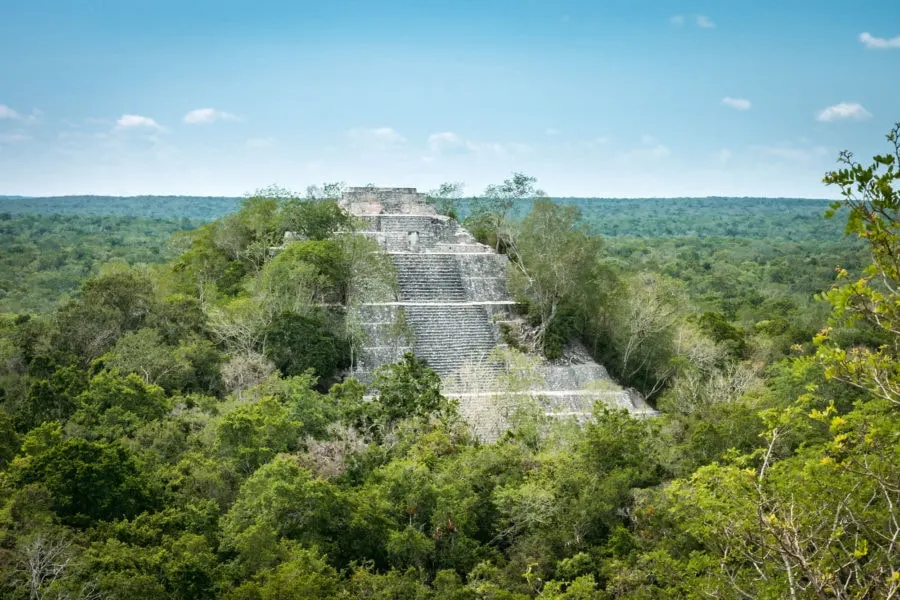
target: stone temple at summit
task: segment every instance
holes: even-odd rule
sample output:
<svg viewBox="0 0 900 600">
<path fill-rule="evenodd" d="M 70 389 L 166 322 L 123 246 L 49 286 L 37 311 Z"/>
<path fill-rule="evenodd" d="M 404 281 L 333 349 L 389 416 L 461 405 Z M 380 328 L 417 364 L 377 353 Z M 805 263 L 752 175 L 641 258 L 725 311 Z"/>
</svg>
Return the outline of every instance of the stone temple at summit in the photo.
<svg viewBox="0 0 900 600">
<path fill-rule="evenodd" d="M 564 360 L 551 363 L 539 357 L 512 353 L 502 339 L 504 326 L 516 323 L 515 303 L 507 290 L 508 257 L 479 242 L 454 219 L 438 214 L 414 188 L 348 188 L 342 195 L 340 206 L 362 222 L 361 233 L 375 240 L 390 257 L 396 269 L 396 294 L 392 301 L 366 303 L 354 309 L 365 336 L 351 375 L 367 381 L 378 366 L 398 360 L 407 351 L 423 359 L 441 376 L 445 395 L 458 399 L 461 413 L 481 439 L 495 439 L 507 425 L 507 417 L 522 398 L 534 398 L 548 415 L 584 418 L 591 414 L 596 400 L 641 415 L 654 413 L 637 392 L 620 388 L 586 352 L 573 348 Z"/>
</svg>

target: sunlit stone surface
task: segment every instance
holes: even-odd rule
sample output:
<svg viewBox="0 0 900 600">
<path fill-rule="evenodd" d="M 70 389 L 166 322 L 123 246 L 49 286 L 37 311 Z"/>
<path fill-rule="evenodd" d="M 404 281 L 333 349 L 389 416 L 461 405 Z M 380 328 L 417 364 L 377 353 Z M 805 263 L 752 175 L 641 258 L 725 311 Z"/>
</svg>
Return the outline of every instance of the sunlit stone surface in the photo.
<svg viewBox="0 0 900 600">
<path fill-rule="evenodd" d="M 549 364 L 538 357 L 519 357 L 511 363 L 503 358 L 506 350 L 499 337 L 499 323 L 509 319 L 514 304 L 506 288 L 507 258 L 479 242 L 453 219 L 438 214 L 414 188 L 349 188 L 343 195 L 340 206 L 365 222 L 363 234 L 372 238 L 390 255 L 397 270 L 398 290 L 395 301 L 363 304 L 358 315 L 367 339 L 354 366 L 354 375 L 366 381 L 376 367 L 396 360 L 411 350 L 441 375 L 446 395 L 459 399 L 461 412 L 481 439 L 494 440 L 508 424 L 508 415 L 526 398 L 536 399 L 548 414 L 582 420 L 590 416 L 596 400 L 642 415 L 654 413 L 636 392 L 623 389 L 610 379 L 605 369 L 581 352 L 573 355 L 563 364 Z"/>
</svg>

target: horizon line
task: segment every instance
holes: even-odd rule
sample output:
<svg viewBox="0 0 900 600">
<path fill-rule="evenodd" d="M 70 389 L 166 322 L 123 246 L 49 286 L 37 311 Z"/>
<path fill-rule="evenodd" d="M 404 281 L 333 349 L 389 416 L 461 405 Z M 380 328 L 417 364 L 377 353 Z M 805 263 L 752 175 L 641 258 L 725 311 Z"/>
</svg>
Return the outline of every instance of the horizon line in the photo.
<svg viewBox="0 0 900 600">
<path fill-rule="evenodd" d="M 811 200 L 831 202 L 838 199 L 812 196 L 796 196 L 720 195 L 688 196 L 684 195 L 674 196 L 595 196 L 573 195 L 547 195 L 543 197 L 553 200 L 579 199 L 596 200 L 673 200 L 696 199 L 749 199 L 772 200 Z M 126 195 L 85 193 L 69 194 L 28 195 L 16 194 L 0 194 L 0 200 L 16 200 L 57 199 L 88 197 L 125 199 L 142 198 L 199 198 L 229 200 L 239 200 L 254 196 L 253 192 L 239 195 L 165 194 L 130 194 Z M 456 199 L 462 201 L 484 198 L 484 196 L 472 195 Z M 298 193 L 297 198 L 303 197 Z"/>
</svg>

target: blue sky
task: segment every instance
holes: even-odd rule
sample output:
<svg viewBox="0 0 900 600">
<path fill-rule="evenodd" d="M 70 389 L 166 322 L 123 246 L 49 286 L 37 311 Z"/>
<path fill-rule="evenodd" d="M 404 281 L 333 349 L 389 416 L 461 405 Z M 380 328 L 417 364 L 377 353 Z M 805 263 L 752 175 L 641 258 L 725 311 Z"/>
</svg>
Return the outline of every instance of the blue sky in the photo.
<svg viewBox="0 0 900 600">
<path fill-rule="evenodd" d="M 328 2 L 204 0 L 0 0 L 0 194 L 171 194 L 238 195 L 272 183 L 296 189 L 325 181 L 432 188 L 444 181 L 462 181 L 472 194 L 518 170 L 535 176 L 552 195 L 631 196 L 741 195 L 831 197 L 820 179 L 844 147 L 867 159 L 886 148 L 884 135 L 900 116 L 900 1 L 639 0 L 333 0 Z"/>
</svg>

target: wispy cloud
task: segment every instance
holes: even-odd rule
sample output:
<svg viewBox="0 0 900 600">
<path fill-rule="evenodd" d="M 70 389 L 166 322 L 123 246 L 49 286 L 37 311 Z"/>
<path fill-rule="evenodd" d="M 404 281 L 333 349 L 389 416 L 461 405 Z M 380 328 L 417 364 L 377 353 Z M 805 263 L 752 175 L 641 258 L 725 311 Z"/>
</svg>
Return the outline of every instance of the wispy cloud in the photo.
<svg viewBox="0 0 900 600">
<path fill-rule="evenodd" d="M 533 148 L 526 144 L 514 142 L 503 143 L 499 142 L 481 141 L 477 141 L 467 140 L 465 145 L 467 149 L 476 154 L 491 155 L 498 157 L 507 157 L 513 155 L 517 155 L 526 154 L 532 152 Z"/>
<path fill-rule="evenodd" d="M 708 16 L 702 15 L 696 15 L 692 17 L 692 22 L 698 27 L 704 29 L 711 29 L 716 27 L 716 25 Z M 679 15 L 674 15 L 669 18 L 669 22 L 672 26 L 679 27 L 685 26 L 688 22 L 688 18 L 684 15 L 678 14 Z"/>
<path fill-rule="evenodd" d="M 242 120 L 237 115 L 224 111 L 212 108 L 193 109 L 182 118 L 184 123 L 193 125 L 208 124 L 220 121 L 225 121 L 232 122 Z"/>
<path fill-rule="evenodd" d="M 364 152 L 375 152 L 398 151 L 406 142 L 406 138 L 392 127 L 382 126 L 383 127 L 352 129 L 347 131 L 346 136 L 349 140 L 352 147 Z"/>
<path fill-rule="evenodd" d="M 17 120 L 21 118 L 18 112 L 8 106 L 4 104 L 0 104 L 0 120 L 6 119 L 13 120 Z"/>
<path fill-rule="evenodd" d="M 142 130 L 161 131 L 165 129 L 152 118 L 140 115 L 128 114 L 123 114 L 116 122 L 115 130 Z"/>
<path fill-rule="evenodd" d="M 750 109 L 752 104 L 749 100 L 741 98 L 736 98 L 726 97 L 721 100 L 723 104 L 737 110 L 745 111 Z"/>
<path fill-rule="evenodd" d="M 824 122 L 830 122 L 838 120 L 865 120 L 872 116 L 861 104 L 852 102 L 840 102 L 842 103 L 830 106 L 820 111 L 817 115 L 817 120 Z"/>
<path fill-rule="evenodd" d="M 357 139 L 366 139 L 389 143 L 400 143 L 405 141 L 405 137 L 391 127 L 378 127 L 367 129 L 351 129 L 346 133 L 350 138 Z"/>
<path fill-rule="evenodd" d="M 726 148 L 722 148 L 717 154 L 718 161 L 724 164 L 724 163 L 728 163 L 731 159 L 733 155 L 732 151 Z"/>
<path fill-rule="evenodd" d="M 460 136 L 453 132 L 446 131 L 432 134 L 428 137 L 427 142 L 429 150 L 434 153 L 439 153 L 449 149 L 461 147 L 464 143 Z"/>
<path fill-rule="evenodd" d="M 900 48 L 900 35 L 890 38 L 884 38 L 876 37 L 867 32 L 859 34 L 859 40 L 867 49 L 895 49 Z"/>
<path fill-rule="evenodd" d="M 556 136 L 560 134 L 559 130 L 553 127 L 549 127 L 545 129 L 545 135 L 550 136 Z"/>
<path fill-rule="evenodd" d="M 30 114 L 23 114 L 4 104 L 0 104 L 0 120 L 11 120 L 20 121 L 27 124 L 31 124 L 41 120 L 43 113 L 40 109 L 33 109 Z"/>
<path fill-rule="evenodd" d="M 469 139 L 454 132 L 447 131 L 430 134 L 427 139 L 427 153 L 421 158 L 425 163 L 431 162 L 442 156 L 450 156 L 469 155 L 479 157 L 508 158 L 514 156 L 520 156 L 533 152 L 534 148 L 527 144 L 515 142 L 500 142 Z"/>
</svg>

